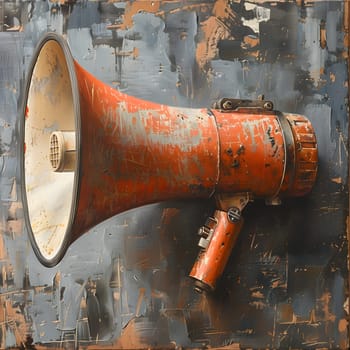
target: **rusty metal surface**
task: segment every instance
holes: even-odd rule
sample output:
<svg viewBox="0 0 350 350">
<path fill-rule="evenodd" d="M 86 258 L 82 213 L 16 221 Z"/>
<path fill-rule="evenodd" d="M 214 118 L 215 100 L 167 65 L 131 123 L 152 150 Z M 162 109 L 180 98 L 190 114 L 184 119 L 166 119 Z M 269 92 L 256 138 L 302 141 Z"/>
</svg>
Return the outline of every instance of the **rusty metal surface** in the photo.
<svg viewBox="0 0 350 350">
<path fill-rule="evenodd" d="M 307 349 L 328 348 L 348 348 L 348 295 L 347 239 L 348 193 L 348 76 L 347 55 L 348 5 L 343 1 L 298 1 L 294 2 L 236 1 L 114 1 L 49 2 L 5 3 L 7 28 L 13 33 L 0 33 L 0 99 L 2 107 L 0 114 L 1 216 L 0 257 L 1 261 L 0 334 L 2 348 L 17 347 L 22 342 L 29 348 L 32 340 L 37 348 L 55 347 L 130 348 L 160 347 L 295 348 Z M 304 199 L 286 200 L 279 207 L 268 207 L 258 201 L 245 208 L 245 224 L 216 292 L 209 295 L 194 293 L 187 275 L 197 254 L 197 230 L 214 208 L 213 202 L 169 202 L 148 206 L 119 215 L 94 228 L 70 247 L 69 253 L 57 267 L 49 269 L 38 263 L 28 243 L 18 194 L 17 113 L 23 87 L 23 79 L 36 42 L 47 29 L 65 34 L 80 65 L 107 84 L 135 97 L 180 107 L 209 107 L 222 97 L 256 99 L 262 94 L 280 110 L 307 115 L 314 125 L 318 142 L 320 163 L 318 179 L 312 194 Z"/>
</svg>

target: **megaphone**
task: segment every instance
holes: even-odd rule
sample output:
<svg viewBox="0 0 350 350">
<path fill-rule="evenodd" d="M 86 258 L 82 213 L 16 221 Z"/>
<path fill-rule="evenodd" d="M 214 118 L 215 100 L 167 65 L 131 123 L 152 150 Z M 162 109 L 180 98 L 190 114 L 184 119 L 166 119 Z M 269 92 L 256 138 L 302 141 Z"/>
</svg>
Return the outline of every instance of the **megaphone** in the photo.
<svg viewBox="0 0 350 350">
<path fill-rule="evenodd" d="M 48 32 L 39 43 L 30 66 L 24 98 L 21 138 L 22 191 L 25 222 L 33 249 L 40 262 L 47 266 L 54 266 L 61 260 L 70 244 L 91 228 L 104 220 L 129 209 L 161 201 L 215 197 L 218 209 L 199 230 L 200 253 L 190 273 L 198 291 L 214 289 L 227 261 L 243 221 L 241 212 L 250 200 L 261 198 L 272 204 L 278 204 L 281 198 L 303 196 L 312 189 L 317 174 L 317 145 L 314 130 L 309 120 L 305 116 L 274 111 L 272 102 L 263 99 L 253 100 L 221 99 L 211 108 L 196 109 L 175 107 L 153 103 L 121 93 L 98 80 L 80 66 L 73 58 L 64 37 Z"/>
</svg>

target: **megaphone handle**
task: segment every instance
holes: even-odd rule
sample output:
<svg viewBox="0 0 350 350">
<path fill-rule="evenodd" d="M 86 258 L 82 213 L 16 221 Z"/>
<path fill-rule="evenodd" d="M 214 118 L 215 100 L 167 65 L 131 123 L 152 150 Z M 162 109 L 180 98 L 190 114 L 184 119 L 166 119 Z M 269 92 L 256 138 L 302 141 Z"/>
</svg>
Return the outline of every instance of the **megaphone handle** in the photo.
<svg viewBox="0 0 350 350">
<path fill-rule="evenodd" d="M 236 241 L 243 224 L 243 219 L 241 215 L 241 211 L 249 201 L 249 195 L 235 197 L 233 203 L 238 203 L 238 206 L 231 206 L 225 210 L 216 210 L 213 217 L 208 218 L 206 224 L 200 228 L 198 233 L 201 237 L 198 245 L 202 248 L 189 275 L 195 280 L 195 290 L 200 293 L 204 290 L 211 291 L 215 289 L 217 280 L 222 274 Z M 225 203 L 232 202 L 225 199 Z"/>
</svg>

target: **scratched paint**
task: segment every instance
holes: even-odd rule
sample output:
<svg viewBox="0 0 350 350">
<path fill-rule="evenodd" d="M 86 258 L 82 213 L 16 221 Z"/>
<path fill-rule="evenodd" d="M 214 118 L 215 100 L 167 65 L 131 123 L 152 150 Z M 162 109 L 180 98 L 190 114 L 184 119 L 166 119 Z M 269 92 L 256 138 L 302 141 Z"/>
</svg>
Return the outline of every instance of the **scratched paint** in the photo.
<svg viewBox="0 0 350 350">
<path fill-rule="evenodd" d="M 23 31 L 14 33 L 0 33 L 0 102 L 5 108 L 0 111 L 0 182 L 1 186 L 0 227 L 0 279 L 1 297 L 0 328 L 1 348 L 17 345 L 21 342 L 41 348 L 79 343 L 80 347 L 101 348 L 189 347 L 266 348 L 348 348 L 348 307 L 346 219 L 348 215 L 348 146 L 346 36 L 345 1 L 298 1 L 294 2 L 222 1 L 151 1 L 99 2 L 82 1 L 64 5 L 64 1 L 31 2 L 18 4 L 5 2 L 7 16 L 1 28 Z M 187 275 L 198 252 L 196 231 L 213 211 L 214 202 L 169 202 L 132 210 L 97 226 L 71 246 L 67 256 L 58 267 L 47 269 L 39 264 L 29 246 L 23 226 L 21 205 L 19 201 L 16 144 L 17 103 L 23 88 L 23 76 L 36 42 L 48 28 L 67 35 L 75 57 L 86 69 L 111 86 L 136 97 L 180 107 L 208 107 L 221 96 L 254 98 L 263 93 L 279 110 L 307 115 L 315 128 L 319 146 L 320 166 L 316 187 L 310 196 L 302 200 L 288 200 L 278 207 L 267 207 L 261 202 L 250 203 L 245 210 L 245 224 L 217 290 L 213 295 L 195 295 Z"/>
</svg>

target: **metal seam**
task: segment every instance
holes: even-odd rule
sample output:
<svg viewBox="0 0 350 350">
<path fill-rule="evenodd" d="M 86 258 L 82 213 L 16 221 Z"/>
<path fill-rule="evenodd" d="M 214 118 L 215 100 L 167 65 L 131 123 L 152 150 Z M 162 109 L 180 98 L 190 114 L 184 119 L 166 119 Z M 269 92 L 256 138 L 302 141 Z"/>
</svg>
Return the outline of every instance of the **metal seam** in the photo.
<svg viewBox="0 0 350 350">
<path fill-rule="evenodd" d="M 217 144 L 217 151 L 218 149 L 217 158 L 217 165 L 216 163 L 217 169 L 217 176 L 215 180 L 215 184 L 214 184 L 212 193 L 208 196 L 211 197 L 215 194 L 217 186 L 219 182 L 220 176 L 220 159 L 221 149 L 220 134 L 218 130 L 218 126 L 217 121 L 215 115 L 210 108 L 209 110 L 208 108 L 208 116 L 214 118 L 216 136 Z"/>
<path fill-rule="evenodd" d="M 286 174 L 289 173 L 294 177 L 295 171 L 295 161 L 290 160 L 289 149 L 290 145 L 293 149 L 294 159 L 295 157 L 294 137 L 289 123 L 283 112 L 275 111 L 277 118 L 276 118 L 279 124 L 282 131 L 282 135 L 284 143 L 284 150 L 285 154 L 284 161 L 283 175 L 281 179 L 281 182 L 278 189 L 272 198 L 276 198 L 279 194 L 283 185 L 285 178 Z M 294 181 L 289 181 L 289 187 L 292 182 Z"/>
</svg>

